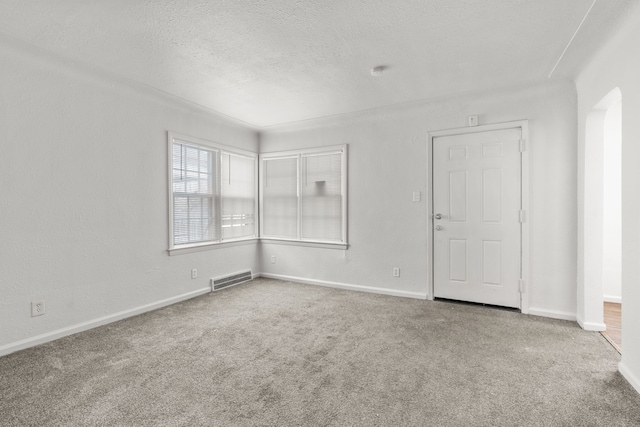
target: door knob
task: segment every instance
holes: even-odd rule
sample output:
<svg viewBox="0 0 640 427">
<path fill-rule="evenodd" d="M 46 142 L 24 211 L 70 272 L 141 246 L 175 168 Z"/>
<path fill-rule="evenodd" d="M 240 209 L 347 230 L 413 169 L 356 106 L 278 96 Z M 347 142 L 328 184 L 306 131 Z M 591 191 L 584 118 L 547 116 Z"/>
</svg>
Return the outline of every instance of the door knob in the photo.
<svg viewBox="0 0 640 427">
<path fill-rule="evenodd" d="M 438 231 L 440 231 L 444 228 L 442 226 L 438 225 L 434 228 Z"/>
<path fill-rule="evenodd" d="M 438 220 L 442 219 L 442 214 L 438 213 L 439 214 L 435 214 L 434 218 Z"/>
</svg>

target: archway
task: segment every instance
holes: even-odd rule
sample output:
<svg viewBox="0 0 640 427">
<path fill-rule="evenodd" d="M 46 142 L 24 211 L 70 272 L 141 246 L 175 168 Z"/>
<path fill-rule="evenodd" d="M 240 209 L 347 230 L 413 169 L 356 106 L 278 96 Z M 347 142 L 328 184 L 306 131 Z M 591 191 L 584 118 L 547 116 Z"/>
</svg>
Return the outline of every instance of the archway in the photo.
<svg viewBox="0 0 640 427">
<path fill-rule="evenodd" d="M 621 142 L 620 124 L 622 95 L 619 88 L 615 88 L 593 107 L 588 116 L 586 124 L 584 162 L 584 195 L 580 213 L 583 218 L 582 239 L 583 261 L 581 265 L 582 271 L 578 272 L 578 321 L 585 330 L 603 331 L 606 327 L 603 321 L 604 280 L 613 281 L 612 277 L 619 276 L 620 262 L 620 163 L 619 147 Z"/>
</svg>

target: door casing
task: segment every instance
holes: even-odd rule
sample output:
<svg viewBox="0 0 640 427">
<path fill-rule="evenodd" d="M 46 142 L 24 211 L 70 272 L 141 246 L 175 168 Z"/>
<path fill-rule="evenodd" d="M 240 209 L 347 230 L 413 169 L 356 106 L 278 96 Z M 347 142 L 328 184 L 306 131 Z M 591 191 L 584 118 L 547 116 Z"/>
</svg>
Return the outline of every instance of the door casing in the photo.
<svg viewBox="0 0 640 427">
<path fill-rule="evenodd" d="M 427 134 L 427 186 L 429 193 L 427 198 L 427 223 L 428 249 L 427 266 L 428 272 L 427 299 L 434 300 L 434 262 L 433 257 L 434 253 L 433 216 L 433 187 L 434 183 L 433 176 L 433 142 L 436 137 L 459 135 L 490 131 L 517 128 L 521 129 L 524 148 L 521 158 L 521 185 L 522 209 L 525 213 L 525 219 L 522 224 L 521 247 L 521 258 L 523 289 L 521 303 L 521 312 L 525 314 L 529 313 L 529 308 L 531 289 L 529 251 L 529 230 L 530 218 L 529 195 L 529 154 L 531 147 L 528 129 L 528 120 L 514 121 L 470 127 L 434 131 Z"/>
</svg>

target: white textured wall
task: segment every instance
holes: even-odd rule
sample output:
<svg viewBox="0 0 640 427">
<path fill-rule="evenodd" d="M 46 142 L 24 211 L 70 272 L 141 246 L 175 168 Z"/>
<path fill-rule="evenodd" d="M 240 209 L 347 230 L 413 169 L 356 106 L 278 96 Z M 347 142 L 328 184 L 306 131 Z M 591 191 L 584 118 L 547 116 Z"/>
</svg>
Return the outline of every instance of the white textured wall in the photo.
<svg viewBox="0 0 640 427">
<path fill-rule="evenodd" d="M 531 186 L 531 262 L 530 307 L 532 312 L 570 318 L 575 312 L 575 127 L 575 89 L 570 81 L 481 95 L 464 96 L 266 130 L 261 137 L 261 151 L 349 143 L 349 247 L 348 251 L 265 244 L 259 252 L 253 244 L 168 257 L 166 250 L 168 241 L 166 130 L 170 130 L 255 151 L 259 148 L 255 131 L 154 92 L 54 58 L 7 40 L 0 40 L 1 69 L 0 96 L 7 106 L 0 117 L 3 153 L 0 159 L 0 183 L 5 200 L 0 205 L 2 240 L 0 251 L 0 351 L 10 351 L 20 343 L 207 287 L 208 278 L 247 268 L 272 274 L 367 287 L 400 295 L 422 296 L 426 294 L 427 272 L 427 132 L 464 126 L 467 115 L 478 114 L 482 124 L 530 119 Z M 30 300 L 46 299 L 47 315 L 30 318 Z M 422 191 L 423 201 L 412 203 L 412 191 Z M 189 277 L 190 268 L 198 268 L 200 277 L 193 281 Z M 401 267 L 401 278 L 390 277 L 393 266 Z M 270 255 L 277 255 L 277 264 L 269 263 Z"/>
<path fill-rule="evenodd" d="M 427 202 L 427 132 L 465 126 L 467 115 L 478 114 L 482 124 L 528 119 L 530 128 L 530 220 L 531 230 L 530 254 L 531 260 L 530 308 L 532 313 L 575 319 L 576 302 L 576 96 L 574 83 L 568 81 L 482 95 L 454 97 L 419 105 L 411 105 L 269 129 L 261 135 L 261 151 L 265 152 L 323 145 L 349 144 L 349 249 L 345 251 L 270 244 L 262 244 L 262 271 L 269 274 L 369 287 L 374 290 L 417 297 L 427 293 L 428 221 Z M 419 203 L 412 203 L 412 191 L 422 191 L 424 200 Z M 392 278 L 393 266 L 401 267 L 401 278 Z M 277 264 L 270 264 L 271 255 L 276 255 Z"/>
<path fill-rule="evenodd" d="M 617 102 L 607 111 L 604 123 L 603 184 L 604 193 L 603 198 L 603 293 L 605 301 L 619 302 L 621 298 L 621 174 L 621 102 Z"/>
<path fill-rule="evenodd" d="M 619 369 L 640 393 L 640 320 L 640 261 L 640 185 L 640 142 L 640 129 L 637 124 L 640 111 L 640 56 L 636 54 L 640 40 L 640 9 L 636 8 L 634 15 L 629 18 L 625 26 L 580 74 L 576 80 L 578 93 L 578 130 L 579 198 L 583 200 L 585 165 L 585 128 L 589 112 L 598 102 L 614 88 L 619 87 L 622 93 L 622 297 L 623 301 L 622 316 L 622 361 Z M 588 303 L 579 299 L 580 312 L 588 311 Z M 589 295 L 589 289 L 581 289 L 583 284 L 579 283 L 579 296 Z M 579 211 L 579 218 L 585 217 L 585 212 Z M 578 268 L 583 269 L 584 265 L 579 263 Z"/>
<path fill-rule="evenodd" d="M 167 129 L 257 152 L 257 132 L 142 87 L 137 87 L 37 52 L 2 38 L 0 42 L 0 145 L 0 325 L 0 354 L 16 350 L 16 344 L 125 311 L 207 287 L 208 278 L 248 268 L 257 271 L 256 244 L 168 257 Z M 47 313 L 40 317 L 30 317 L 30 301 L 45 299 Z M 199 279 L 190 279 L 190 268 L 199 268 Z"/>
</svg>

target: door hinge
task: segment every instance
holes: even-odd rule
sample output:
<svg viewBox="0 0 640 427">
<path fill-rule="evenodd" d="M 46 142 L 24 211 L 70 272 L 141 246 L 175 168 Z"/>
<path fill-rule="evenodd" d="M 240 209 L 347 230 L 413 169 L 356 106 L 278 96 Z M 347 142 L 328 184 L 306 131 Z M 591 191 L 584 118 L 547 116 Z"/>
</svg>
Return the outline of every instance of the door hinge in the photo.
<svg viewBox="0 0 640 427">
<path fill-rule="evenodd" d="M 519 283 L 520 293 L 525 293 L 526 291 L 526 283 L 523 279 L 519 279 Z"/>
<path fill-rule="evenodd" d="M 520 152 L 522 152 L 526 151 L 526 141 L 525 139 L 521 139 L 520 142 Z"/>
<path fill-rule="evenodd" d="M 526 211 L 524 210 L 520 210 L 519 213 L 519 219 L 521 223 L 525 223 L 526 221 Z"/>
</svg>

